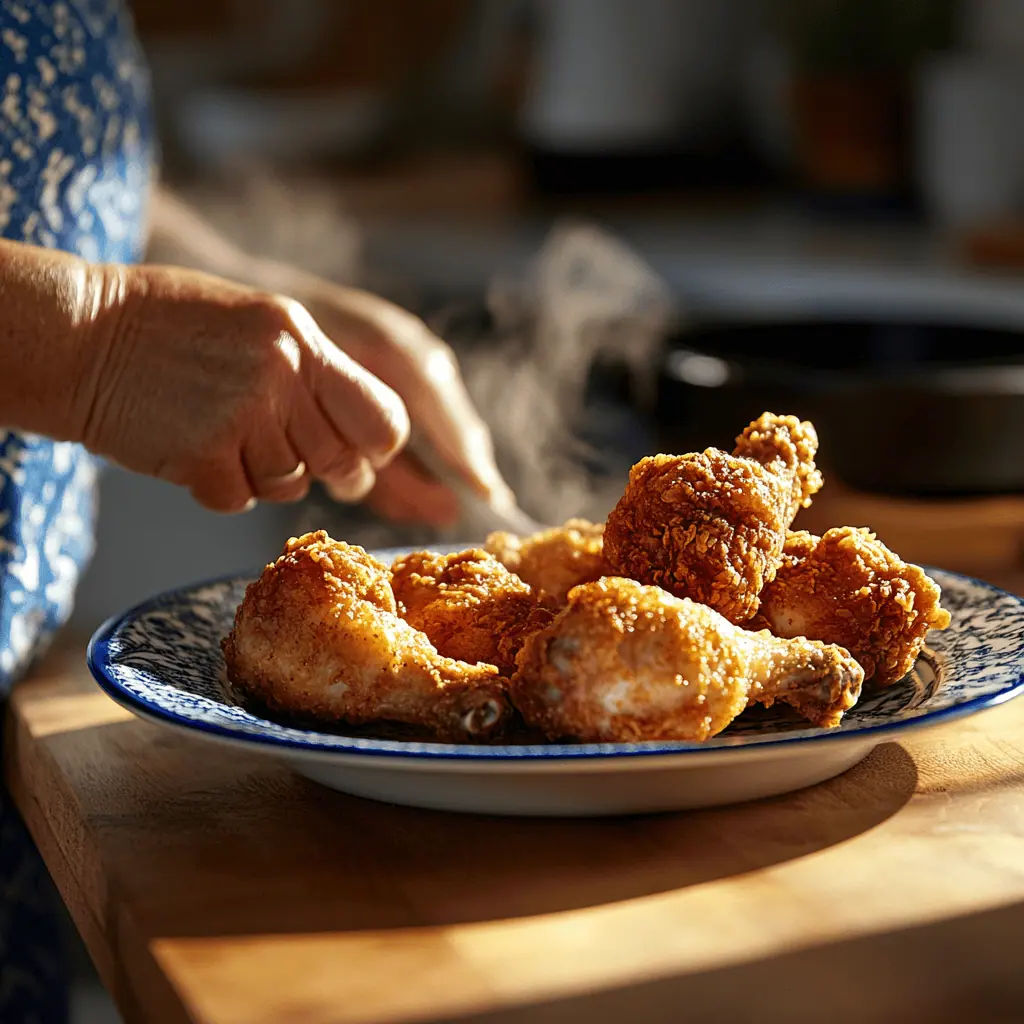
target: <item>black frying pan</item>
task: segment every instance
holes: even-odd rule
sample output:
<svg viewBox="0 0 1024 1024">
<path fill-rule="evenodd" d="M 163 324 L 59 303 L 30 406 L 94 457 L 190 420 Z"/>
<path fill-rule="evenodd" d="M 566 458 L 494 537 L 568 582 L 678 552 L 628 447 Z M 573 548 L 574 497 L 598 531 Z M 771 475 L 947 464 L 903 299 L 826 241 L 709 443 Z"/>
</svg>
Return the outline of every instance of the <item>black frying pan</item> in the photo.
<svg viewBox="0 0 1024 1024">
<path fill-rule="evenodd" d="M 814 420 L 820 434 L 822 464 L 852 487 L 890 494 L 928 496 L 1024 492 L 1024 334 L 1001 330 L 899 323 L 806 321 L 706 328 L 673 338 L 667 347 L 660 375 L 656 416 L 660 446 L 665 450 L 691 450 L 713 444 L 725 447 L 744 424 L 764 410 L 791 412 Z"/>
</svg>

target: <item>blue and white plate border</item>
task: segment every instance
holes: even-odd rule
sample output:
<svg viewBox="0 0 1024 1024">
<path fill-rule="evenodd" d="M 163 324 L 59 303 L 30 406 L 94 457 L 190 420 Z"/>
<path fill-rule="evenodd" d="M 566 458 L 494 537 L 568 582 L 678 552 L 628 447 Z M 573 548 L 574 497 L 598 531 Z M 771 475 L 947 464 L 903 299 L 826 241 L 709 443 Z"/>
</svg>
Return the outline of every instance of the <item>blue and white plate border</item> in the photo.
<svg viewBox="0 0 1024 1024">
<path fill-rule="evenodd" d="M 751 754 L 784 748 L 790 749 L 871 739 L 883 742 L 896 734 L 944 723 L 992 708 L 1024 693 L 1024 600 L 986 582 L 945 570 L 928 568 L 944 590 L 973 589 L 987 594 L 997 603 L 1016 612 L 1012 618 L 1020 630 L 998 657 L 1004 678 L 1001 684 L 960 702 L 897 720 L 831 730 L 809 728 L 788 732 L 719 737 L 707 743 L 658 742 L 627 744 L 557 744 L 479 746 L 357 738 L 296 728 L 266 720 L 237 707 L 231 712 L 248 721 L 245 728 L 216 721 L 216 702 L 198 695 L 189 701 L 211 704 L 208 715 L 173 707 L 141 691 L 172 688 L 169 683 L 144 678 L 146 674 L 132 668 L 142 685 L 127 685 L 117 677 L 118 645 L 126 629 L 138 619 L 163 607 L 186 603 L 192 595 L 211 588 L 240 587 L 254 576 L 228 576 L 158 594 L 107 620 L 93 635 L 87 649 L 87 665 L 102 690 L 117 703 L 145 719 L 223 741 L 299 759 L 338 756 L 340 760 L 384 759 L 414 767 L 416 761 L 508 764 L 589 762 L 606 763 L 612 761 L 686 756 L 687 761 Z M 974 659 L 985 658 L 983 646 L 973 645 Z M 989 620 L 997 618 L 1006 626 L 1006 616 L 988 616 Z M 939 645 L 948 636 L 940 633 Z"/>
</svg>

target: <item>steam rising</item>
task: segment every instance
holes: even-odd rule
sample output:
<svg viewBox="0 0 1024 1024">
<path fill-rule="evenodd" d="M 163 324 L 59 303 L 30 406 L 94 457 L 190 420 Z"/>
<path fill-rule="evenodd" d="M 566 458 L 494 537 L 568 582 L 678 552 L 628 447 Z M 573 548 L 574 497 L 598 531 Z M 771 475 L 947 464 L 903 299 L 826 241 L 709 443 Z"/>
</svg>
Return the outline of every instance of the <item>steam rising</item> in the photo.
<svg viewBox="0 0 1024 1024">
<path fill-rule="evenodd" d="M 592 368 L 618 363 L 628 371 L 634 403 L 642 404 L 652 396 L 656 359 L 671 310 L 668 291 L 650 268 L 631 250 L 604 231 L 586 224 L 557 224 L 523 280 L 493 282 L 487 302 L 495 326 L 496 342 L 463 355 L 463 368 L 469 388 L 493 432 L 499 462 L 525 510 L 543 523 L 560 523 L 574 514 L 602 520 L 621 492 L 628 466 L 606 467 L 607 475 L 594 473 L 595 452 L 581 437 L 589 415 L 585 400 Z"/>
<path fill-rule="evenodd" d="M 595 410 L 586 395 L 594 365 L 623 367 L 628 372 L 634 405 L 652 398 L 657 355 L 672 311 L 667 289 L 649 267 L 630 249 L 597 227 L 569 222 L 555 227 L 525 275 L 493 281 L 486 299 L 492 325 L 483 336 L 457 347 L 468 388 L 492 432 L 499 464 L 525 512 L 543 524 L 558 524 L 575 515 L 601 521 L 621 494 L 635 452 L 609 461 L 609 450 L 597 452 L 584 435 L 593 432 Z M 335 506 L 321 498 L 313 498 L 302 508 L 300 529 L 326 528 L 371 548 L 478 540 L 500 525 L 482 502 L 465 501 L 462 522 L 440 535 L 432 529 L 383 523 L 362 510 Z M 613 417 L 619 410 L 597 408 L 598 417 Z M 603 422 L 597 427 L 614 434 L 616 425 Z"/>
</svg>

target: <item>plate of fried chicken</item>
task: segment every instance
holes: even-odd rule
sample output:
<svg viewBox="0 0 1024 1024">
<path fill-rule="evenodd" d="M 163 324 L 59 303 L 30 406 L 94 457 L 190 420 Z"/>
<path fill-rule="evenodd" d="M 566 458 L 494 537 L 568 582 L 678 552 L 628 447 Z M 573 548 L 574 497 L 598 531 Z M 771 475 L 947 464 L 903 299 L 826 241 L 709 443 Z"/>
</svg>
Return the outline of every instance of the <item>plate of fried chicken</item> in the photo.
<svg viewBox="0 0 1024 1024">
<path fill-rule="evenodd" d="M 106 693 L 143 717 L 216 740 L 270 752 L 318 782 L 355 795 L 432 808 L 502 814 L 587 815 L 664 811 L 737 802 L 780 794 L 828 780 L 861 761 L 876 746 L 905 732 L 991 707 L 1024 690 L 1024 601 L 974 579 L 905 563 L 866 528 L 839 526 L 818 537 L 791 527 L 822 486 L 814 427 L 793 417 L 765 413 L 741 432 L 734 450 L 651 456 L 634 465 L 623 495 L 603 524 L 576 519 L 526 538 L 497 532 L 478 545 L 443 551 L 366 551 L 320 531 L 289 539 L 280 556 L 256 577 L 220 580 L 160 595 L 100 627 L 89 646 L 89 666 Z"/>
</svg>

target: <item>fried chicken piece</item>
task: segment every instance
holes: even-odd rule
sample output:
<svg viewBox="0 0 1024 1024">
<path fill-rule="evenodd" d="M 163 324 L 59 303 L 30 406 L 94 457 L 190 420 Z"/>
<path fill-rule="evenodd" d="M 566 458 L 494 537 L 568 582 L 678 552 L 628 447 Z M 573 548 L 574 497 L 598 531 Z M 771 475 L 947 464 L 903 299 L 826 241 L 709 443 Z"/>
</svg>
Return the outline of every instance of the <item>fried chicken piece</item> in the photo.
<svg viewBox="0 0 1024 1024">
<path fill-rule="evenodd" d="M 773 579 L 781 559 L 786 533 L 800 507 L 807 506 L 823 481 L 813 462 L 818 442 L 813 425 L 792 417 L 765 413 L 739 436 L 732 456 L 714 448 L 682 456 L 659 455 L 643 459 L 632 468 L 626 491 L 608 518 L 604 538 L 604 554 L 616 573 L 711 606 L 735 624 L 745 623 L 757 612 L 760 590 Z"/>
<path fill-rule="evenodd" d="M 556 613 L 541 604 L 531 588 L 486 551 L 473 549 L 454 554 L 443 555 L 421 552 L 399 557 L 392 566 L 392 588 L 399 605 L 399 613 L 412 626 L 425 634 L 441 654 L 464 662 L 493 664 L 503 676 L 510 676 L 514 670 L 516 656 L 526 637 L 549 623 Z"/>
<path fill-rule="evenodd" d="M 766 631 L 755 634 L 733 625 L 708 607 L 623 578 L 610 577 L 572 589 L 566 607 L 550 626 L 528 638 L 519 656 L 510 691 L 513 702 L 528 723 L 553 739 L 570 737 L 586 742 L 629 742 L 647 740 L 704 741 L 722 731 L 750 704 L 788 703 L 818 726 L 835 727 L 860 694 L 864 671 L 844 649 L 809 640 L 780 640 Z"/>
<path fill-rule="evenodd" d="M 572 518 L 564 524 L 523 538 L 504 532 L 491 533 L 486 540 L 484 548 L 542 596 L 559 605 L 564 604 L 569 590 L 582 583 L 592 582 L 612 572 L 603 554 L 604 524 L 595 524 L 580 518 Z"/>
<path fill-rule="evenodd" d="M 336 541 L 322 531 L 289 540 L 281 556 L 248 587 L 223 648 L 230 682 L 274 711 L 354 724 L 389 721 L 427 728 L 441 740 L 480 742 L 498 732 L 509 714 L 505 682 L 491 665 L 473 665 L 441 656 L 426 637 L 398 616 L 388 568 L 361 548 Z"/>
<path fill-rule="evenodd" d="M 864 668 L 866 678 L 878 686 L 888 686 L 908 674 L 923 647 L 929 629 L 945 629 L 950 623 L 950 614 L 940 607 L 941 589 L 920 567 L 902 561 L 867 529 L 844 527 L 828 530 L 821 538 L 802 531 L 789 534 L 778 572 L 762 593 L 760 611 L 751 624 L 755 628 L 767 628 L 779 637 L 807 637 L 845 646 Z"/>
</svg>

